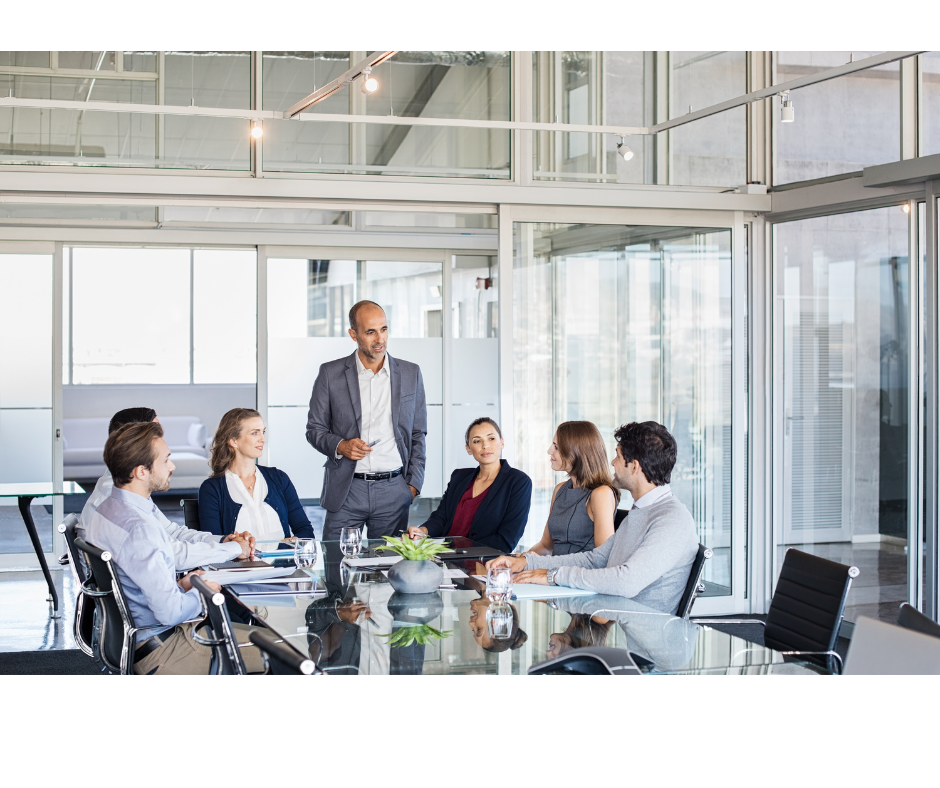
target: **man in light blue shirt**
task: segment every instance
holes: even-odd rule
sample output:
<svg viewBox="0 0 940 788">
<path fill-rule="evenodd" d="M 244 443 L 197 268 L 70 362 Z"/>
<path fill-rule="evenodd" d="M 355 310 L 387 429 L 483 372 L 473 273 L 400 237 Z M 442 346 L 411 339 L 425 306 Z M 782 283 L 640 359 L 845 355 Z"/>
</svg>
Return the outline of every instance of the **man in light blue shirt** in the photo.
<svg viewBox="0 0 940 788">
<path fill-rule="evenodd" d="M 211 563 L 221 563 L 245 556 L 242 545 L 236 542 L 238 537 L 246 537 L 252 547 L 255 539 L 248 534 L 231 534 L 223 538 L 214 534 L 197 531 L 171 521 L 155 506 L 155 515 L 167 533 L 177 571 L 185 571 Z M 76 529 L 77 535 L 84 538 L 85 532 L 96 510 L 111 494 L 114 487 L 112 476 L 109 471 L 99 478 L 81 513 L 80 522 Z M 160 422 L 153 408 L 135 407 L 116 412 L 109 423 L 109 436 L 126 424 Z"/>
<path fill-rule="evenodd" d="M 211 649 L 193 642 L 192 631 L 203 610 L 201 597 L 191 583 L 192 572 L 177 581 L 175 559 L 169 537 L 161 522 L 150 494 L 168 489 L 174 467 L 159 422 L 128 424 L 109 436 L 104 453 L 105 462 L 115 482 L 114 491 L 98 507 L 87 526 L 85 539 L 91 544 L 111 553 L 132 615 L 137 626 L 143 629 L 135 653 L 134 672 L 140 674 L 207 674 L 211 659 Z M 240 650 L 249 672 L 263 672 L 262 660 L 256 648 L 252 646 Z M 248 643 L 249 627 L 234 624 L 239 642 Z M 249 552 L 248 542 L 236 539 L 245 555 Z M 215 592 L 221 589 L 211 581 L 209 585 Z"/>
</svg>

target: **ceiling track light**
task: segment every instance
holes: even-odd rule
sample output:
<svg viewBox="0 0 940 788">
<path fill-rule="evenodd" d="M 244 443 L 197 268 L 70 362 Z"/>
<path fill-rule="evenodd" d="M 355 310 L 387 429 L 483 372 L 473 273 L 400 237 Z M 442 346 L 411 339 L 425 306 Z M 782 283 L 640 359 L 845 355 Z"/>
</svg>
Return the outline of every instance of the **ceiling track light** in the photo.
<svg viewBox="0 0 940 788">
<path fill-rule="evenodd" d="M 251 137 L 256 140 L 261 138 L 263 134 L 263 128 L 261 120 L 253 120 L 251 127 Z"/>
<path fill-rule="evenodd" d="M 794 122 L 794 110 L 788 91 L 780 95 L 781 101 L 781 105 L 780 109 L 781 113 L 781 123 L 790 123 Z"/>
<path fill-rule="evenodd" d="M 362 71 L 362 80 L 361 89 L 362 93 L 368 95 L 376 92 L 379 86 L 378 82 L 375 78 L 371 77 L 371 68 L 364 68 Z"/>
<path fill-rule="evenodd" d="M 617 145 L 617 153 L 622 156 L 625 161 L 631 160 L 634 156 L 634 152 L 630 148 L 626 146 L 624 142 L 624 139 L 621 135 L 620 141 Z"/>
</svg>

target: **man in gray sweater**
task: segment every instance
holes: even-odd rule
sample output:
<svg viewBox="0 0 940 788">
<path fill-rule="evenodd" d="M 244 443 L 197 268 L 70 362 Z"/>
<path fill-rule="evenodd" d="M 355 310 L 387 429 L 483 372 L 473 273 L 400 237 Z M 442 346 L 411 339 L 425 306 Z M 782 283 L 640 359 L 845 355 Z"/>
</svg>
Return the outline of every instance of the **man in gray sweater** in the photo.
<svg viewBox="0 0 940 788">
<path fill-rule="evenodd" d="M 632 598 L 646 606 L 667 613 L 675 613 L 685 588 L 698 546 L 698 537 L 693 519 L 688 509 L 672 495 L 669 484 L 677 453 L 676 442 L 667 429 L 655 421 L 622 425 L 615 433 L 617 442 L 616 456 L 612 463 L 616 483 L 634 497 L 633 507 L 613 537 L 592 551 L 559 556 L 542 556 L 532 553 L 496 558 L 486 566 L 507 566 L 515 573 L 514 582 L 564 586 Z"/>
</svg>

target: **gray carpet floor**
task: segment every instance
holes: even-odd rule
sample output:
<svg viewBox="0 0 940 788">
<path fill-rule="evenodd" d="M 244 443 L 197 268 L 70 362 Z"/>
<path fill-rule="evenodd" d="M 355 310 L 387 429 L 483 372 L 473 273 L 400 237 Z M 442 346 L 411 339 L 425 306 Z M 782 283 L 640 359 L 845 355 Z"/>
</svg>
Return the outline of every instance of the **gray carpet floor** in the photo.
<svg viewBox="0 0 940 788">
<path fill-rule="evenodd" d="M 33 651 L 0 653 L 0 675 L 102 675 L 94 660 L 77 649 L 63 650 Z"/>
</svg>

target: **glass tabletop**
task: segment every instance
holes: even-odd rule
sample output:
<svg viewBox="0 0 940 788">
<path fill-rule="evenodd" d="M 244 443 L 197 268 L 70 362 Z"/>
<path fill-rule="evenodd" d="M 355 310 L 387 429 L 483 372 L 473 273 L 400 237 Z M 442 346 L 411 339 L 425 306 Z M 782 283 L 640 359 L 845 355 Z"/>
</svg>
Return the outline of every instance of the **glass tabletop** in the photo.
<svg viewBox="0 0 940 788">
<path fill-rule="evenodd" d="M 339 542 L 321 542 L 316 565 L 309 572 L 317 582 L 316 591 L 293 593 L 265 593 L 264 586 L 230 586 L 229 610 L 234 621 L 267 627 L 330 673 L 371 675 L 404 674 L 479 674 L 524 675 L 532 666 L 581 646 L 610 646 L 629 650 L 645 674 L 731 674 L 826 673 L 810 663 L 785 661 L 783 655 L 714 629 L 653 610 L 623 597 L 596 595 L 552 599 L 550 586 L 545 588 L 545 599 L 522 599 L 511 602 L 512 621 L 503 640 L 490 637 L 486 616 L 493 604 L 484 596 L 485 585 L 472 577 L 486 572 L 482 564 L 472 561 L 447 562 L 446 567 L 460 569 L 468 576 L 452 580 L 456 587 L 424 595 L 396 594 L 382 570 L 354 568 L 344 562 Z M 371 554 L 380 541 L 366 542 L 359 557 Z M 265 552 L 279 543 L 258 543 Z M 292 553 L 286 550 L 284 562 L 293 565 Z M 464 539 L 458 547 L 473 544 Z"/>
<path fill-rule="evenodd" d="M 0 497 L 18 497 L 27 496 L 36 497 L 59 496 L 77 494 L 83 494 L 87 491 L 74 481 L 67 481 L 60 484 L 56 484 L 52 482 L 32 483 L 0 483 Z"/>
</svg>

